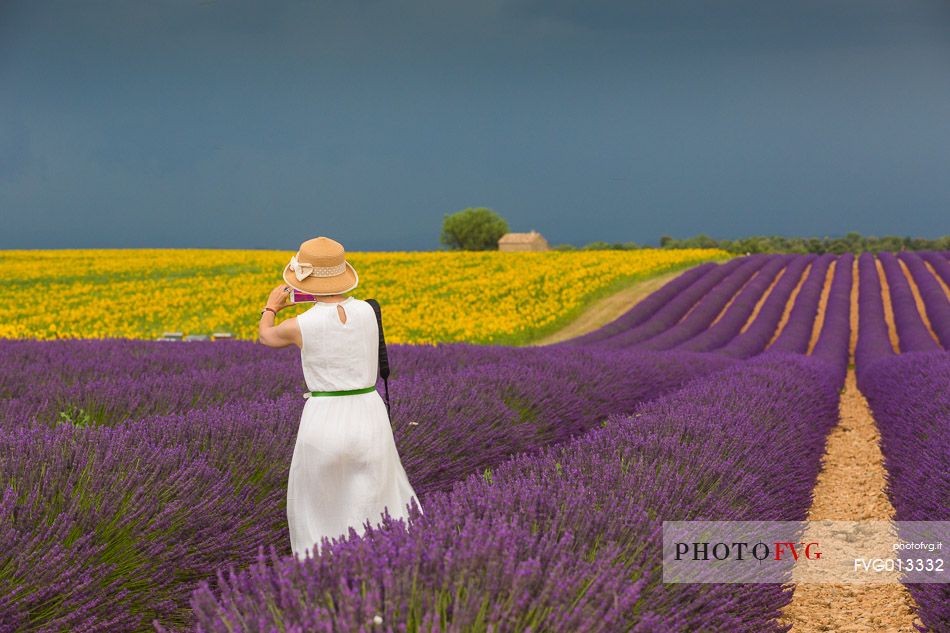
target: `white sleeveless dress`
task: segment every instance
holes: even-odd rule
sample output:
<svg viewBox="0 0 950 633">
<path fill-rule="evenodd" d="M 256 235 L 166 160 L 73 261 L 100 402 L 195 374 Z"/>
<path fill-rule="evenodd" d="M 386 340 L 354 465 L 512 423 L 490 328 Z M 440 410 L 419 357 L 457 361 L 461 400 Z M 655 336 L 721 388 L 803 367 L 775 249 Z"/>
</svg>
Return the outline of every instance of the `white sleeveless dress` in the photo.
<svg viewBox="0 0 950 633">
<path fill-rule="evenodd" d="M 308 397 L 302 413 L 289 472 L 287 496 L 287 515 L 292 552 L 299 559 L 319 555 L 322 537 L 336 538 L 346 535 L 352 526 L 359 535 L 364 533 L 363 523 L 368 520 L 375 526 L 379 525 L 385 507 L 393 518 L 407 519 L 410 500 L 416 496 L 400 460 L 384 402 L 378 391 L 353 395 Z M 317 302 L 297 317 L 302 337 L 301 358 L 307 391 L 332 391 L 357 389 L 375 385 L 378 373 L 378 327 L 371 304 L 351 296 L 339 303 Z M 346 313 L 346 324 L 339 319 L 337 305 L 341 305 Z"/>
</svg>

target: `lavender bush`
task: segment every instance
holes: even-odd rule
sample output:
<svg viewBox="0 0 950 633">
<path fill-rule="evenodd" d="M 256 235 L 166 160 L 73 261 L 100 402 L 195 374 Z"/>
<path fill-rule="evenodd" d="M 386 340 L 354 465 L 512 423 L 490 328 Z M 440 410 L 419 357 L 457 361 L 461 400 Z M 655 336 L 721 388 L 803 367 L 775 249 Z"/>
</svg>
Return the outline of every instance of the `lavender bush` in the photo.
<svg viewBox="0 0 950 633">
<path fill-rule="evenodd" d="M 939 348 L 924 326 L 905 277 L 892 256 L 883 253 L 881 260 L 891 291 L 892 303 L 902 354 L 895 354 L 890 341 L 882 304 L 879 276 L 872 257 L 862 255 L 859 260 L 860 288 L 860 315 L 856 368 L 859 386 L 868 400 L 881 433 L 881 446 L 888 475 L 888 494 L 895 508 L 897 520 L 950 520 L 946 501 L 950 496 L 950 385 L 950 355 Z M 937 633 L 950 632 L 950 590 L 943 584 L 908 584 L 909 589 L 919 607 L 918 614 L 925 625 Z M 923 288 L 922 273 L 927 268 L 908 264 L 909 269 Z"/>
<path fill-rule="evenodd" d="M 919 255 L 933 268 L 935 272 L 942 280 L 946 285 L 950 286 L 950 251 L 945 252 L 923 252 Z"/>
<path fill-rule="evenodd" d="M 744 262 L 723 279 L 706 294 L 681 321 L 659 334 L 637 344 L 638 348 L 648 350 L 664 350 L 675 346 L 708 329 L 713 320 L 719 315 L 733 297 L 771 258 L 767 254 L 748 257 Z"/>
<path fill-rule="evenodd" d="M 100 357 L 113 357 L 130 377 L 111 369 L 111 391 L 85 390 L 109 401 L 83 400 L 88 410 L 121 412 L 121 397 L 149 377 L 148 397 L 137 404 L 136 419 L 110 420 L 110 425 L 63 423 L 50 426 L 42 416 L 17 418 L 0 424 L 0 545 L 0 630 L 139 631 L 153 619 L 170 626 L 185 626 L 189 620 L 188 597 L 197 580 L 211 578 L 224 563 L 250 565 L 258 546 L 278 544 L 289 555 L 285 510 L 287 470 L 304 399 L 299 357 L 280 350 L 268 363 L 245 363 L 259 351 L 247 342 L 210 343 L 222 355 L 234 354 L 233 362 L 219 360 L 213 370 L 222 385 L 235 388 L 234 400 L 216 401 L 226 388 L 220 386 L 209 401 L 208 382 L 194 381 L 192 393 L 181 376 L 195 377 L 186 366 L 193 353 L 200 364 L 207 349 L 200 345 L 133 341 L 100 342 Z M 659 396 L 700 375 L 735 364 L 729 359 L 687 354 L 634 356 L 628 352 L 439 346 L 410 349 L 394 345 L 391 387 L 394 430 L 405 467 L 420 494 L 445 489 L 465 475 L 480 472 L 515 454 L 570 438 L 601 423 L 610 413 L 631 411 L 643 400 Z M 71 364 L 76 373 L 94 372 L 95 356 L 86 342 L 62 341 L 50 352 L 48 342 L 16 342 L 3 360 L 31 355 Z M 256 377 L 262 367 L 278 378 L 278 389 Z M 24 389 L 11 402 L 25 401 L 31 407 L 36 395 Z M 63 394 L 73 389 L 68 374 L 60 373 Z M 150 347 L 159 358 L 145 362 Z M 169 414 L 170 402 L 185 411 Z M 152 376 L 141 366 L 151 361 Z"/>
<path fill-rule="evenodd" d="M 700 300 L 723 279 L 745 263 L 745 258 L 737 258 L 716 266 L 682 291 L 642 323 L 611 336 L 594 342 L 594 346 L 613 349 L 620 349 L 631 346 L 658 334 L 673 326 Z"/>
<path fill-rule="evenodd" d="M 930 322 L 942 345 L 945 350 L 950 350 L 950 301 L 937 279 L 931 274 L 924 261 L 918 254 L 911 252 L 903 252 L 898 255 L 908 268 L 918 288 Z"/>
<path fill-rule="evenodd" d="M 836 256 L 826 254 L 818 257 L 814 262 L 805 281 L 802 285 L 789 314 L 789 318 L 779 335 L 768 348 L 769 351 L 778 352 L 807 353 L 816 317 L 822 291 L 825 285 L 828 268 Z"/>
<path fill-rule="evenodd" d="M 19 425 L 29 421 L 53 425 L 65 422 L 78 425 L 110 425 L 152 414 L 181 411 L 237 400 L 272 399 L 292 390 L 301 392 L 302 376 L 299 354 L 293 355 L 289 349 L 273 350 L 260 345 L 236 341 L 199 341 L 180 343 L 112 339 L 103 341 L 61 340 L 41 342 L 26 340 L 3 340 L 0 362 L 0 426 Z"/>
<path fill-rule="evenodd" d="M 714 350 L 718 353 L 738 358 L 749 358 L 762 352 L 772 339 L 783 314 L 789 298 L 798 284 L 805 270 L 815 259 L 813 255 L 807 255 L 794 259 L 786 268 L 781 278 L 763 302 L 758 314 L 749 327 L 723 346 Z"/>
<path fill-rule="evenodd" d="M 766 263 L 754 278 L 738 293 L 721 318 L 708 328 L 676 346 L 675 350 L 703 352 L 717 349 L 737 336 L 752 314 L 759 300 L 783 269 L 791 261 L 791 256 L 775 256 Z"/>
<path fill-rule="evenodd" d="M 818 338 L 812 351 L 813 356 L 826 362 L 837 378 L 836 383 L 839 389 L 843 386 L 849 364 L 851 327 L 850 321 L 854 258 L 850 253 L 838 257 L 832 282 L 829 290 L 824 319 Z"/>
<path fill-rule="evenodd" d="M 570 340 L 567 344 L 574 345 L 589 344 L 638 326 L 645 321 L 700 278 L 717 268 L 717 264 L 709 262 L 690 269 L 679 275 L 661 288 L 644 299 L 614 321 L 594 331 Z M 555 345 L 566 344 L 562 342 Z"/>
<path fill-rule="evenodd" d="M 450 630 L 653 631 L 657 630 L 780 631 L 774 619 L 790 594 L 779 586 L 705 585 L 665 585 L 660 582 L 660 522 L 703 518 L 803 520 L 819 465 L 824 435 L 836 420 L 837 395 L 823 363 L 798 355 L 753 361 L 695 381 L 675 393 L 643 406 L 633 416 L 612 416 L 606 425 L 571 441 L 547 447 L 539 454 L 518 456 L 495 468 L 489 477 L 474 474 L 447 491 L 425 497 L 426 515 L 412 514 L 409 527 L 401 520 L 331 543 L 320 558 L 301 564 L 259 550 L 259 562 L 248 570 L 219 573 L 219 591 L 203 586 L 192 599 L 200 631 L 305 631 L 369 630 L 378 615 L 382 630 Z M 792 434 L 802 440 L 791 445 L 781 440 Z"/>
<path fill-rule="evenodd" d="M 901 352 L 918 352 L 935 351 L 942 349 L 927 329 L 918 310 L 911 288 L 901 268 L 898 260 L 893 254 L 885 252 L 878 255 L 888 283 L 892 308 Z"/>
<path fill-rule="evenodd" d="M 877 363 L 865 371 L 862 386 L 881 432 L 881 444 L 888 476 L 888 493 L 896 512 L 896 521 L 950 521 L 950 367 L 950 353 L 941 352 L 915 352 L 902 354 L 885 363 Z M 950 629 L 950 587 L 946 584 L 907 584 L 919 608 L 918 613 L 923 623 L 935 633 L 947 633 Z"/>
<path fill-rule="evenodd" d="M 890 340 L 888 327 L 885 318 L 881 284 L 873 255 L 864 252 L 858 259 L 859 277 L 859 295 L 858 300 L 859 318 L 858 337 L 855 352 L 855 368 L 858 385 L 863 391 L 863 378 L 865 371 L 878 362 L 891 360 L 895 353 Z"/>
</svg>

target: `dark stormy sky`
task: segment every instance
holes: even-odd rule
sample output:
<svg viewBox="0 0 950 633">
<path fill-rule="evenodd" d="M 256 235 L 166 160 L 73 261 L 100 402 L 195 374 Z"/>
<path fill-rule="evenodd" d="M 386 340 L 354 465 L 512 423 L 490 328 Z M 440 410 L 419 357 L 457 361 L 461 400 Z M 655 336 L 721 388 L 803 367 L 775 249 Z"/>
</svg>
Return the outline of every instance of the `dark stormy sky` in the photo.
<svg viewBox="0 0 950 633">
<path fill-rule="evenodd" d="M 298 0 L 0 0 L 0 248 L 141 247 L 293 248 L 316 234 L 338 238 L 350 250 L 412 250 L 437 248 L 442 215 L 470 206 L 489 206 L 507 218 L 513 230 L 539 229 L 553 244 L 600 240 L 654 242 L 663 234 L 735 237 L 757 234 L 838 235 L 848 232 L 929 236 L 950 233 L 950 3 L 945 0 L 628 0 L 609 2 L 554 0 L 437 0 L 305 2 Z"/>
</svg>

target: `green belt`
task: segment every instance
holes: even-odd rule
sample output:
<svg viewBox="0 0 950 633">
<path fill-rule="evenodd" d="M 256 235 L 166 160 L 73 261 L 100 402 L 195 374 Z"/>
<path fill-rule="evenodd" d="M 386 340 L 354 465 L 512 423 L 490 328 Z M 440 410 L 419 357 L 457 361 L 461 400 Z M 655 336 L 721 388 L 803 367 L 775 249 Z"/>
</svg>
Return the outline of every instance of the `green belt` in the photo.
<svg viewBox="0 0 950 633">
<path fill-rule="evenodd" d="M 350 390 L 326 391 L 314 391 L 303 393 L 303 398 L 329 396 L 342 396 L 369 393 L 376 390 L 376 386 L 374 385 L 368 387 Z"/>
</svg>

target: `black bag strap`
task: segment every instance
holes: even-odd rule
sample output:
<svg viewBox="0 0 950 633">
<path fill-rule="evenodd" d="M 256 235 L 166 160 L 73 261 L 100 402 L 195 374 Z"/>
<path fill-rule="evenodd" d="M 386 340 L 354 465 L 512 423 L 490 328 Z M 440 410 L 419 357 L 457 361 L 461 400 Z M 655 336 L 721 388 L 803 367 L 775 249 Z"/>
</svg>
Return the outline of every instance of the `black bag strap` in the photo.
<svg viewBox="0 0 950 633">
<path fill-rule="evenodd" d="M 377 300 L 373 299 L 367 299 L 366 302 L 370 304 L 374 311 L 377 320 L 379 335 L 379 347 L 378 351 L 379 357 L 379 373 L 384 382 L 384 390 L 385 394 L 384 398 L 388 416 L 390 411 L 390 406 L 388 390 L 388 379 L 390 372 L 387 349 L 385 341 L 384 332 L 382 323 L 380 306 Z"/>
</svg>

